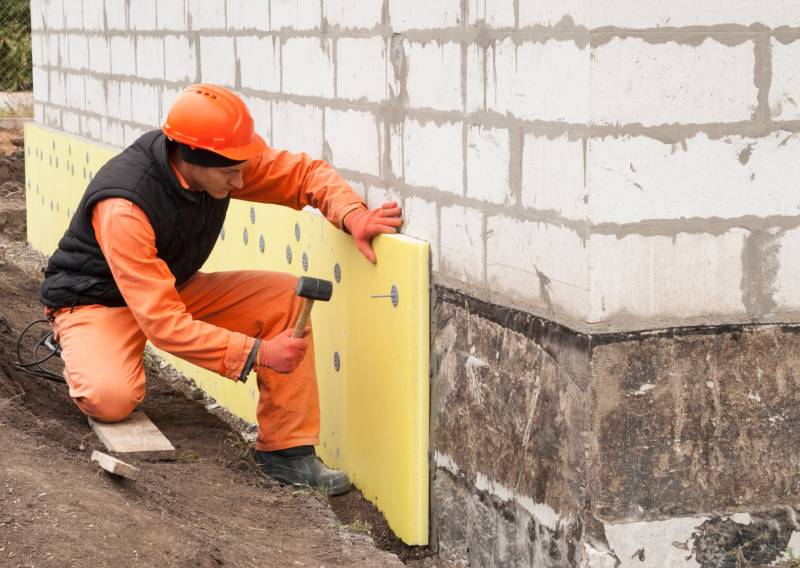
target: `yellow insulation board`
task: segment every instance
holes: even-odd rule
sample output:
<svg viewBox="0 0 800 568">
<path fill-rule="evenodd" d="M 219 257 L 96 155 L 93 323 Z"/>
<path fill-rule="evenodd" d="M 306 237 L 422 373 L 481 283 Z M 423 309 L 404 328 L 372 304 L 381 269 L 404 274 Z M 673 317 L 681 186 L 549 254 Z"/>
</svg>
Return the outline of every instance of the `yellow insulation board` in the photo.
<svg viewBox="0 0 800 568">
<path fill-rule="evenodd" d="M 366 261 L 352 243 L 352 239 L 314 212 L 296 212 L 286 208 L 232 200 L 218 244 L 203 270 L 266 269 L 327 279 L 335 282 L 331 302 L 316 302 L 312 315 L 322 419 L 320 454 L 329 465 L 345 470 L 359 489 L 383 512 L 391 528 L 407 545 L 428 543 L 428 504 L 429 244 L 400 235 L 378 237 L 373 244 L 379 260 L 377 267 Z M 25 128 L 28 241 L 44 254 L 52 254 L 89 180 L 117 150 L 29 123 Z M 254 375 L 242 386 L 164 353 L 165 358 L 181 371 L 195 379 L 219 403 L 246 420 L 254 423 L 257 394 Z"/>
</svg>

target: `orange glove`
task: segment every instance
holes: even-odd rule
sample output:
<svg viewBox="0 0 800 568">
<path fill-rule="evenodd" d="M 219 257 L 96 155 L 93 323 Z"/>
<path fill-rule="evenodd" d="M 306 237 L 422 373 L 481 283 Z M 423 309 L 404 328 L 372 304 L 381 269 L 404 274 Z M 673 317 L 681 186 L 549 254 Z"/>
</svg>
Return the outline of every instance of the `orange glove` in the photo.
<svg viewBox="0 0 800 568">
<path fill-rule="evenodd" d="M 258 366 L 271 368 L 279 373 L 285 374 L 294 371 L 303 359 L 308 347 L 308 341 L 306 337 L 311 330 L 307 327 L 302 337 L 298 338 L 293 337 L 294 328 L 284 331 L 272 339 L 263 341 L 260 346 L 258 356 Z"/>
<path fill-rule="evenodd" d="M 372 238 L 383 233 L 397 233 L 397 228 L 402 225 L 402 211 L 396 202 L 389 202 L 383 204 L 380 208 L 372 209 L 355 209 L 345 215 L 343 222 L 344 226 L 352 235 L 360 251 L 371 263 L 375 264 L 377 259 L 371 245 Z"/>
</svg>

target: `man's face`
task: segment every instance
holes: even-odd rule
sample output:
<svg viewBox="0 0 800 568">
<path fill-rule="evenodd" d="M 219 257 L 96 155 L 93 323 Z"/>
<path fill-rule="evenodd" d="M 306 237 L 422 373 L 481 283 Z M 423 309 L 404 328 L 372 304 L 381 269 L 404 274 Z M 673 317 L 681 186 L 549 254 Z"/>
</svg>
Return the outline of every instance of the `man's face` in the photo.
<svg viewBox="0 0 800 568">
<path fill-rule="evenodd" d="M 198 191 L 204 191 L 216 199 L 223 199 L 227 197 L 232 190 L 243 188 L 243 170 L 247 165 L 247 161 L 243 163 L 227 167 L 205 167 L 187 164 L 191 179 L 187 179 L 191 186 L 191 189 Z"/>
</svg>

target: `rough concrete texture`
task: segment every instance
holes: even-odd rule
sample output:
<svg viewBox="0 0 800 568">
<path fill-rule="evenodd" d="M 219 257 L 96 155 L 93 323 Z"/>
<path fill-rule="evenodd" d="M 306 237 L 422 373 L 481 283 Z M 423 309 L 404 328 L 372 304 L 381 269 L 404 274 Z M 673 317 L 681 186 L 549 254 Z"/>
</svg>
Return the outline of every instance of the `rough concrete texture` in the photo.
<svg viewBox="0 0 800 568">
<path fill-rule="evenodd" d="M 625 521 L 751 506 L 769 506 L 783 503 L 800 493 L 800 457 L 795 449 L 800 445 L 798 396 L 800 355 L 800 328 L 778 326 L 684 331 L 623 339 L 596 337 L 592 353 L 592 383 L 596 395 L 593 416 L 592 473 L 590 484 L 594 512 L 608 521 Z"/>
<path fill-rule="evenodd" d="M 432 413 L 431 428 L 435 458 L 433 499 L 441 553 L 452 559 L 468 559 L 473 566 L 512 565 L 516 562 L 529 562 L 531 566 L 576 563 L 576 547 L 582 540 L 582 525 L 578 515 L 586 478 L 580 467 L 588 441 L 590 400 L 586 373 L 588 344 L 578 340 L 572 345 L 551 336 L 558 326 L 551 324 L 529 330 L 536 340 L 475 316 L 447 300 L 437 305 L 433 350 L 436 354 L 436 371 L 432 388 Z"/>
<path fill-rule="evenodd" d="M 800 496 L 800 446 L 798 392 L 800 377 L 800 326 L 737 326 L 675 329 L 652 332 L 584 335 L 525 313 L 493 305 L 438 287 L 434 311 L 434 366 L 431 399 L 434 536 L 443 556 L 479 566 L 735 566 L 738 557 L 758 564 L 778 558 L 799 525 L 793 508 Z"/>
</svg>

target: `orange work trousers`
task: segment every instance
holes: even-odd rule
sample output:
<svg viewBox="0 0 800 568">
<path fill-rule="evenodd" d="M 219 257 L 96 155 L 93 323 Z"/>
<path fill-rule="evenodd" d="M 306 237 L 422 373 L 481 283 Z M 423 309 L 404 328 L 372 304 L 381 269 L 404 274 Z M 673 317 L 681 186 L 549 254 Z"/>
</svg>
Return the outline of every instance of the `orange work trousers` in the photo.
<svg viewBox="0 0 800 568">
<path fill-rule="evenodd" d="M 128 308 L 88 305 L 57 310 L 54 315 L 53 329 L 60 344 L 65 368 L 64 373 L 71 397 L 84 414 L 102 421 L 112 422 L 124 419 L 143 401 L 146 389 L 143 356 L 146 338 Z M 193 318 L 253 337 L 270 339 L 293 324 L 302 306 L 295 293 L 296 277 L 287 274 L 262 271 L 234 271 L 211 273 L 198 273 L 177 290 Z M 289 374 L 280 374 L 265 368 L 257 368 L 259 399 L 257 407 L 258 434 L 256 448 L 262 451 L 272 451 L 304 445 L 317 445 L 319 441 L 319 402 L 314 362 L 313 334 L 308 336 L 310 344 L 305 357 L 296 370 Z"/>
</svg>

